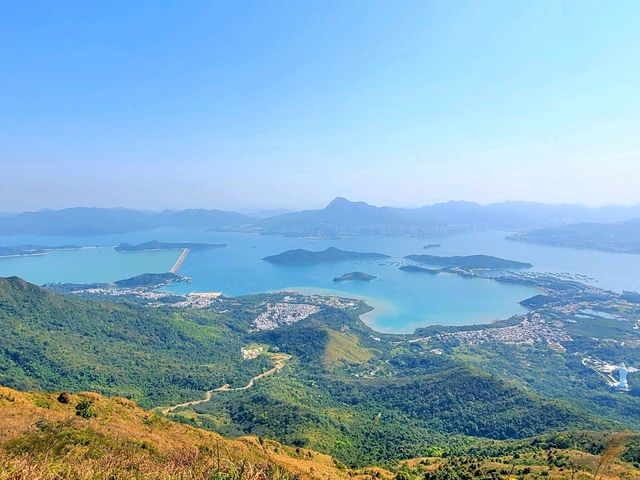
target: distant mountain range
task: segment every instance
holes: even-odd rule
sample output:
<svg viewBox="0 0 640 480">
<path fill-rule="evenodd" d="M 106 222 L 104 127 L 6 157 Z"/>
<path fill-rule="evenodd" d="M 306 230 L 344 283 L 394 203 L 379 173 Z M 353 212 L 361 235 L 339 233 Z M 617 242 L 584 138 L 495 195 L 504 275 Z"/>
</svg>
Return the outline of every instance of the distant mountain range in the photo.
<svg viewBox="0 0 640 480">
<path fill-rule="evenodd" d="M 441 235 L 463 231 L 482 229 L 499 229 L 516 230 L 555 226 L 584 221 L 621 221 L 640 217 L 640 206 L 628 207 L 610 207 L 592 208 L 570 205 L 549 205 L 527 202 L 509 202 L 497 203 L 484 206 L 469 202 L 446 202 L 413 209 L 374 206 L 361 202 L 354 202 L 338 197 L 322 210 L 309 210 L 281 215 L 261 220 L 257 224 L 262 232 L 299 236 L 317 236 L 373 234 L 407 235 L 405 234 Z"/>
<path fill-rule="evenodd" d="M 628 221 L 613 223 L 579 223 L 550 228 L 532 230 L 524 233 L 512 235 L 510 239 L 555 246 L 579 248 L 625 253 L 640 253 L 640 218 Z"/>
<path fill-rule="evenodd" d="M 34 212 L 27 212 L 0 218 L 0 235 L 40 235 L 63 236 L 89 236 L 124 233 L 136 231 L 152 230 L 157 228 L 171 226 L 183 228 L 206 229 L 204 228 L 219 229 L 237 227 L 254 223 L 256 219 L 238 213 L 218 210 L 206 210 L 196 209 L 176 211 L 166 210 L 158 213 L 120 208 L 113 209 L 79 207 L 60 210 L 45 210 Z"/>
<path fill-rule="evenodd" d="M 490 204 L 485 206 L 470 202 L 453 201 L 414 208 L 379 207 L 338 197 L 322 209 L 280 214 L 263 218 L 228 211 L 196 209 L 176 211 L 151 212 L 119 208 L 110 209 L 81 207 L 61 210 L 47 210 L 0 216 L 0 235 L 40 235 L 85 236 L 122 233 L 168 227 L 219 230 L 245 231 L 296 236 L 316 236 L 327 237 L 343 235 L 425 235 L 436 236 L 472 230 L 494 229 L 521 230 L 551 228 L 578 223 L 622 222 L 640 218 L 640 205 L 631 207 L 615 206 L 592 208 L 573 205 L 549 205 L 531 202 L 507 202 Z"/>
</svg>

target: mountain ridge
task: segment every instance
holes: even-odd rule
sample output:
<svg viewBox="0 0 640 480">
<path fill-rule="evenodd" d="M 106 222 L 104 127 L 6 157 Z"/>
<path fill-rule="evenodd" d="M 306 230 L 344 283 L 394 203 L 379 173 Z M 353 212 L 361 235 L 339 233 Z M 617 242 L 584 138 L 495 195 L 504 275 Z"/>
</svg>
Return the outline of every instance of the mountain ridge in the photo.
<svg viewBox="0 0 640 480">
<path fill-rule="evenodd" d="M 375 206 L 362 201 L 351 201 L 344 197 L 336 197 L 323 208 L 298 211 L 260 218 L 230 211 L 211 209 L 164 210 L 159 212 L 121 208 L 74 207 L 58 210 L 44 210 L 0 216 L 0 235 L 18 235 L 23 234 L 73 236 L 88 236 L 149 230 L 166 226 L 201 229 L 243 231 L 291 235 L 319 235 L 323 236 L 380 234 L 399 235 L 437 235 L 472 229 L 498 229 L 515 230 L 552 227 L 582 222 L 620 222 L 640 218 L 640 205 L 626 206 L 587 207 L 568 204 L 551 205 L 534 202 L 509 201 L 484 205 L 466 201 L 448 201 L 415 208 L 405 208 L 386 206 Z"/>
</svg>

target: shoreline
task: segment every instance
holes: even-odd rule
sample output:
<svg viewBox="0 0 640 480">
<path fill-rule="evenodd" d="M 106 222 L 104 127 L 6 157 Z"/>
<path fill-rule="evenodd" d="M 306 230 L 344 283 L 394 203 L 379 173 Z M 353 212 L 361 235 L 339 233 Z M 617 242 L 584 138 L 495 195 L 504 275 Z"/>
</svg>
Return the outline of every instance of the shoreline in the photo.
<svg viewBox="0 0 640 480">
<path fill-rule="evenodd" d="M 90 249 L 106 248 L 108 247 L 94 246 L 79 246 L 72 248 L 46 248 L 36 253 L 30 253 L 26 252 L 7 255 L 0 255 L 0 259 L 5 258 L 28 257 L 42 256 L 47 255 L 51 252 L 64 251 L 74 251 Z"/>
<path fill-rule="evenodd" d="M 380 333 L 388 333 L 401 334 L 401 332 L 393 331 L 382 327 L 376 323 L 376 319 L 393 311 L 393 306 L 387 302 L 374 297 L 348 292 L 320 287 L 288 287 L 272 291 L 271 293 L 282 292 L 288 292 L 307 295 L 332 296 L 362 301 L 372 309 L 359 315 L 360 319 L 370 328 Z"/>
<path fill-rule="evenodd" d="M 359 315 L 360 319 L 370 328 L 376 332 L 381 334 L 408 335 L 414 334 L 417 329 L 439 326 L 445 327 L 450 326 L 481 326 L 490 325 L 496 322 L 505 320 L 511 316 L 526 313 L 527 309 L 518 303 L 516 304 L 524 311 L 502 317 L 497 315 L 493 316 L 488 316 L 484 321 L 476 321 L 451 324 L 430 322 L 417 315 L 415 321 L 408 324 L 404 324 L 399 327 L 385 327 L 379 324 L 378 320 L 386 315 L 392 313 L 396 310 L 393 305 L 378 298 L 360 294 L 319 287 L 302 287 L 289 287 L 270 291 L 266 293 L 280 293 L 287 292 L 305 295 L 309 295 L 332 296 L 363 301 L 371 310 Z"/>
</svg>

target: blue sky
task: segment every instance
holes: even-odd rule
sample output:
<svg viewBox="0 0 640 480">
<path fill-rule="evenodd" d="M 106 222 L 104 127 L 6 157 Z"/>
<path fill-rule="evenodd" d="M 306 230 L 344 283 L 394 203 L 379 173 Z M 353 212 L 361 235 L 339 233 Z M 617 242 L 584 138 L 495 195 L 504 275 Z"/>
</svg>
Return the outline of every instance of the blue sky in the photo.
<svg viewBox="0 0 640 480">
<path fill-rule="evenodd" d="M 0 24 L 0 211 L 84 205 L 150 208 L 214 207 L 233 209 L 318 207 L 338 195 L 379 204 L 410 206 L 455 199 L 489 202 L 511 199 L 590 204 L 640 204 L 640 2 L 420 1 L 353 1 L 165 2 L 13 2 L 4 4 Z"/>
</svg>

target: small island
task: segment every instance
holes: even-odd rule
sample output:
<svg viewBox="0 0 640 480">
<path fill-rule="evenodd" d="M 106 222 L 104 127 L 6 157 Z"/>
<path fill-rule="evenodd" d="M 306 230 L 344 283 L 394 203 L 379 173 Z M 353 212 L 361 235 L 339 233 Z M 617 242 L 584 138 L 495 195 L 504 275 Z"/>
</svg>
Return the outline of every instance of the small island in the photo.
<svg viewBox="0 0 640 480">
<path fill-rule="evenodd" d="M 435 275 L 441 272 L 437 269 L 431 269 L 414 265 L 404 265 L 399 267 L 399 269 L 406 272 L 415 273 L 423 273 Z"/>
<path fill-rule="evenodd" d="M 441 244 L 437 243 L 430 243 L 432 244 L 428 244 L 422 247 L 426 250 L 431 249 L 438 248 L 442 246 Z"/>
<path fill-rule="evenodd" d="M 334 247 L 330 247 L 323 251 L 316 252 L 303 249 L 299 249 L 289 250 L 279 254 L 265 257 L 262 260 L 275 264 L 292 265 L 306 265 L 333 262 L 348 260 L 377 260 L 391 258 L 387 255 L 376 253 L 368 253 L 348 251 L 341 250 Z"/>
<path fill-rule="evenodd" d="M 419 263 L 438 266 L 451 267 L 458 267 L 470 269 L 521 269 L 532 268 L 532 264 L 485 255 L 453 256 L 415 255 L 410 255 L 403 258 Z"/>
<path fill-rule="evenodd" d="M 167 250 L 185 249 L 196 250 L 202 250 L 226 247 L 226 244 L 213 244 L 203 243 L 181 242 L 162 242 L 154 240 L 148 242 L 137 244 L 122 243 L 114 248 L 119 252 L 140 252 L 144 251 Z"/>
<path fill-rule="evenodd" d="M 362 272 L 354 271 L 355 272 L 346 273 L 338 277 L 333 278 L 333 282 L 357 281 L 363 281 L 368 282 L 376 278 L 376 276 Z"/>
</svg>

